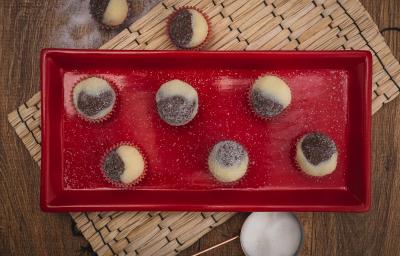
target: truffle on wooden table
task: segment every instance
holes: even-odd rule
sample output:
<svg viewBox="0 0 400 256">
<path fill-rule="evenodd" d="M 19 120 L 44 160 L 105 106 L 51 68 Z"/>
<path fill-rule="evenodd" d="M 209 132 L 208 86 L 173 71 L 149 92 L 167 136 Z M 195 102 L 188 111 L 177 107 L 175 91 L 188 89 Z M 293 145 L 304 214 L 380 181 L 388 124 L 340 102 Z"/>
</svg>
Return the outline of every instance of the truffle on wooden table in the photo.
<svg viewBox="0 0 400 256">
<path fill-rule="evenodd" d="M 129 0 L 90 0 L 90 11 L 93 17 L 106 28 L 113 28 L 117 27 L 121 25 L 126 21 L 129 16 L 131 1 Z"/>
<path fill-rule="evenodd" d="M 209 31 L 209 26 L 206 17 L 199 11 L 193 8 L 183 8 L 177 11 L 171 15 L 169 24 L 168 29 L 169 36 L 172 42 L 176 47 L 180 48 L 189 49 L 199 47 L 204 43 L 207 38 Z"/>
</svg>

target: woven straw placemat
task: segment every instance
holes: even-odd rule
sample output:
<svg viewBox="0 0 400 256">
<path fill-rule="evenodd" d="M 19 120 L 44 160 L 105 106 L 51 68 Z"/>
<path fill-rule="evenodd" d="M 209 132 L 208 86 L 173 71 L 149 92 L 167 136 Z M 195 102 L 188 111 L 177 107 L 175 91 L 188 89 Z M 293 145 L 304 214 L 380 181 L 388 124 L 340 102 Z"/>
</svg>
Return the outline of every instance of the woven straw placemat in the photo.
<svg viewBox="0 0 400 256">
<path fill-rule="evenodd" d="M 373 93 L 372 114 L 381 108 L 383 104 L 389 102 L 399 94 L 400 84 L 400 63 L 395 59 L 371 17 L 357 0 L 338 1 L 332 0 L 264 0 L 166 0 L 156 6 L 144 16 L 100 48 L 103 49 L 130 49 L 135 50 L 174 49 L 166 36 L 166 18 L 177 8 L 188 5 L 202 9 L 210 18 L 212 25 L 212 37 L 204 49 L 213 50 L 336 50 L 355 49 L 370 50 L 373 55 Z M 197 213 L 183 212 L 179 213 L 163 212 L 92 212 L 90 213 L 71 213 L 76 225 L 98 255 L 174 255 L 188 247 L 205 234 L 231 217 L 234 213 Z M 7 116 L 9 121 L 35 161 L 40 165 L 41 153 L 40 92 Z"/>
</svg>

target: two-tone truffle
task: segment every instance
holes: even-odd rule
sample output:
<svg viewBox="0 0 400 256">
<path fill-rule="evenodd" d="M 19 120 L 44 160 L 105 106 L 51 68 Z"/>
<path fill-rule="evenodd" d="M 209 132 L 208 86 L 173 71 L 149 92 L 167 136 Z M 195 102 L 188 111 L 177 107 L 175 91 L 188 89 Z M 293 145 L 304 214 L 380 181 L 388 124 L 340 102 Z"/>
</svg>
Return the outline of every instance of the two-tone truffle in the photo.
<svg viewBox="0 0 400 256">
<path fill-rule="evenodd" d="M 103 159 L 102 169 L 104 174 L 111 182 L 124 185 L 127 185 L 138 182 L 143 176 L 145 171 L 145 162 L 144 158 L 138 149 L 130 145 L 119 145 L 119 146 L 110 151 Z"/>
<path fill-rule="evenodd" d="M 198 109 L 198 95 L 196 90 L 190 85 L 180 80 L 172 80 L 165 83 L 161 86 L 157 92 L 156 97 L 157 110 L 160 117 L 163 120 L 167 123 L 173 126 L 179 126 L 184 125 L 188 123 L 194 118 L 197 113 Z"/>
<path fill-rule="evenodd" d="M 331 138 L 324 134 L 320 133 L 308 133 L 301 138 L 298 142 L 296 148 L 296 156 L 295 156 L 297 163 L 301 170 L 308 174 L 312 176 L 322 176 L 327 175 L 331 173 L 336 169 L 337 163 L 338 154 L 335 142 Z"/>
<path fill-rule="evenodd" d="M 113 109 L 114 105 L 116 101 L 116 93 L 112 87 L 109 82 L 101 78 L 95 77 L 91 77 L 81 81 L 74 86 L 72 94 L 73 102 L 75 108 L 80 115 L 85 119 L 90 121 L 94 121 L 101 120 L 105 118 L 110 114 Z"/>
<path fill-rule="evenodd" d="M 250 96 L 250 100 L 251 106 L 254 112 L 259 116 L 263 118 L 271 118 L 276 116 L 280 114 L 291 102 L 291 91 L 287 84 L 283 80 L 278 77 L 274 76 L 267 75 L 257 79 L 253 85 L 251 89 Z"/>
<path fill-rule="evenodd" d="M 183 8 L 173 13 L 170 19 L 168 30 L 169 35 L 172 42 L 176 47 L 181 48 L 187 49 L 199 47 L 206 39 L 209 32 L 209 28 L 208 23 L 206 17 L 202 13 L 195 9 L 191 8 Z"/>
<path fill-rule="evenodd" d="M 247 170 L 249 161 L 249 157 L 247 152 L 245 148 L 240 144 L 234 141 L 226 140 L 227 141 L 222 141 L 216 144 L 211 151 L 208 158 L 208 165 L 209 169 L 212 174 L 218 181 L 223 182 L 233 182 L 238 180 L 244 176 Z"/>
<path fill-rule="evenodd" d="M 129 0 L 90 0 L 90 11 L 95 20 L 102 24 L 107 28 L 113 28 L 117 27 L 121 25 L 126 21 L 129 16 L 130 7 L 131 1 Z"/>
</svg>

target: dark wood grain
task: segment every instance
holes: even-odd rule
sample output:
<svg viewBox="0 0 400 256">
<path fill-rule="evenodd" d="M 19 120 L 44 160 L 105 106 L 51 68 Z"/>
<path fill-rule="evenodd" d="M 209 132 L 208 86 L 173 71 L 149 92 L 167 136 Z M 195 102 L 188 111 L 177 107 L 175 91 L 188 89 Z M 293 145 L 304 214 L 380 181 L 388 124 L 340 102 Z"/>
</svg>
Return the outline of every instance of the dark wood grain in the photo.
<svg viewBox="0 0 400 256">
<path fill-rule="evenodd" d="M 43 214 L 39 208 L 39 169 L 30 156 L 22 143 L 17 137 L 7 121 L 7 114 L 30 97 L 39 90 L 39 72 L 38 59 L 40 49 L 48 44 L 54 17 L 52 10 L 55 6 L 55 1 L 16 1 L 0 1 L 0 95 L 0 115 L 1 119 L 0 126 L 1 141 L 0 148 L 0 212 L 0 255 L 79 255 L 81 247 L 87 243 L 82 237 L 74 237 L 71 232 L 71 220 L 68 214 Z"/>
<path fill-rule="evenodd" d="M 39 71 L 38 60 L 40 48 L 51 46 L 50 36 L 55 25 L 62 18 L 54 14 L 56 0 L 41 1 L 37 0 L 18 0 L 14 1 L 0 1 L 0 115 L 1 119 L 0 126 L 1 143 L 0 150 L 0 255 L 83 255 L 90 254 L 83 249 L 88 243 L 80 236 L 74 236 L 71 227 L 71 220 L 68 214 L 43 214 L 39 208 L 39 169 L 30 157 L 23 145 L 7 122 L 6 115 L 20 104 L 29 99 L 39 88 Z M 400 250 L 400 134 L 400 130 L 397 126 L 400 122 L 400 96 L 388 105 L 383 107 L 373 118 L 373 206 L 370 212 L 365 214 L 305 213 L 298 214 L 305 230 L 305 242 L 301 255 L 398 255 Z M 361 0 L 380 28 L 400 26 L 400 1 L 396 0 L 375 1 L 371 0 Z M 241 225 L 247 214 L 238 214 L 228 222 L 209 233 L 187 250 L 181 255 L 190 255 L 227 239 L 239 233 Z M 237 240 L 204 255 L 243 255 Z M 385 32 L 384 36 L 397 58 L 400 59 L 400 32 Z M 140 2 L 136 8 L 142 8 Z"/>
</svg>

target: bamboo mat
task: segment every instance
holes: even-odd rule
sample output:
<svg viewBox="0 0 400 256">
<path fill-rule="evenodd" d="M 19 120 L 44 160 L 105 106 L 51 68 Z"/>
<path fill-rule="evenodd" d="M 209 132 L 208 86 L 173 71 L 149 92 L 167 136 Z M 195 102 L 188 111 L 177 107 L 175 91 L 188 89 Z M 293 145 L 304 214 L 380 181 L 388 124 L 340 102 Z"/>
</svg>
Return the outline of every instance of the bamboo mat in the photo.
<svg viewBox="0 0 400 256">
<path fill-rule="evenodd" d="M 186 5 L 195 6 L 203 10 L 210 18 L 212 26 L 212 36 L 204 50 L 338 50 L 355 49 L 370 50 L 373 55 L 373 93 L 372 114 L 379 110 L 384 104 L 390 102 L 400 93 L 400 66 L 388 47 L 374 22 L 358 0 L 288 0 L 166 0 L 157 5 L 144 16 L 104 45 L 100 49 L 130 49 L 134 50 L 173 49 L 165 33 L 166 19 L 175 9 Z M 229 219 L 235 213 L 145 212 L 93 212 L 89 213 L 71 213 L 76 225 L 98 255 L 174 255 L 188 247 L 209 231 Z M 7 117 L 35 161 L 40 165 L 41 154 L 40 93 L 38 93 Z"/>
</svg>

